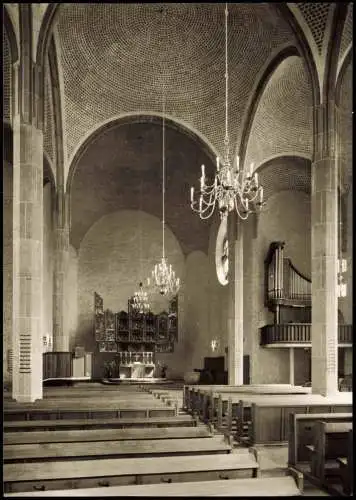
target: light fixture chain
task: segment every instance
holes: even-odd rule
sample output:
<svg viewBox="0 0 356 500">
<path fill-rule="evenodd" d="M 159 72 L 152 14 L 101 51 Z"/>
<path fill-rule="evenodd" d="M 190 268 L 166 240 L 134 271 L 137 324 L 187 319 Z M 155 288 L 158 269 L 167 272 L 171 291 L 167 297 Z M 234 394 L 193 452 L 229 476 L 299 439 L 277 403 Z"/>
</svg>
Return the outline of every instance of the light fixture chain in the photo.
<svg viewBox="0 0 356 500">
<path fill-rule="evenodd" d="M 229 145 L 228 122 L 228 8 L 226 2 L 225 7 L 225 138 L 226 156 L 228 159 L 229 151 Z"/>
<path fill-rule="evenodd" d="M 163 260 L 165 257 L 165 84 L 163 87 L 163 116 L 162 139 L 162 232 L 163 252 Z"/>
</svg>

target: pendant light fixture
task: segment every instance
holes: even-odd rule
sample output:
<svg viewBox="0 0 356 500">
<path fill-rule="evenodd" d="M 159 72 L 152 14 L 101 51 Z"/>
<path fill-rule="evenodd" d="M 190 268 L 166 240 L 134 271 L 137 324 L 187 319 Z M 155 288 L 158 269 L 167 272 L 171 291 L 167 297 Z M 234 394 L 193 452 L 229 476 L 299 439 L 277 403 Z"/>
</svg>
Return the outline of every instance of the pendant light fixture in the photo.
<svg viewBox="0 0 356 500">
<path fill-rule="evenodd" d="M 225 7 L 225 123 L 224 156 L 221 165 L 219 157 L 216 158 L 216 171 L 214 182 L 210 185 L 206 184 L 205 170 L 205 166 L 201 165 L 201 175 L 200 182 L 199 201 L 195 200 L 194 195 L 194 187 L 191 187 L 191 206 L 192 210 L 198 213 L 201 219 L 208 219 L 213 213 L 217 204 L 221 218 L 226 217 L 230 211 L 235 209 L 238 215 L 242 220 L 246 219 L 251 212 L 259 211 L 264 204 L 263 199 L 263 188 L 259 185 L 258 174 L 254 172 L 254 166 L 252 162 L 248 169 L 240 168 L 239 157 L 236 157 L 235 163 L 230 161 L 230 144 L 228 126 L 228 8 L 226 2 Z"/>
<path fill-rule="evenodd" d="M 180 279 L 176 276 L 171 264 L 168 264 L 165 252 L 165 170 L 166 166 L 165 161 L 165 124 L 166 102 L 166 86 L 163 80 L 162 113 L 162 257 L 159 263 L 156 264 L 152 272 L 151 278 L 153 282 L 153 287 L 162 295 L 176 294 L 180 287 Z M 165 12 L 163 8 L 162 11 L 163 26 L 165 29 Z M 165 76 L 162 65 L 162 77 L 165 81 Z M 148 278 L 148 285 L 151 286 L 150 278 Z"/>
</svg>

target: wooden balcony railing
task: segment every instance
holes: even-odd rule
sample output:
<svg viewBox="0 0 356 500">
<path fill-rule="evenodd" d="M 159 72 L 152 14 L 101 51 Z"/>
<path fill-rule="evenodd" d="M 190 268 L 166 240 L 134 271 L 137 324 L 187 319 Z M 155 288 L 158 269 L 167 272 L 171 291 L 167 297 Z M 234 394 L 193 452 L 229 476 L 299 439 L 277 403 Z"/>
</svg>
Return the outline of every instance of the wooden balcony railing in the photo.
<svg viewBox="0 0 356 500">
<path fill-rule="evenodd" d="M 260 345 L 277 344 L 289 344 L 287 343 L 296 344 L 304 344 L 309 343 L 311 346 L 311 324 L 303 323 L 289 323 L 285 324 L 280 324 L 266 325 L 260 329 L 261 334 L 260 339 Z M 347 325 L 343 324 L 338 326 L 338 344 L 352 344 L 352 325 Z"/>
</svg>

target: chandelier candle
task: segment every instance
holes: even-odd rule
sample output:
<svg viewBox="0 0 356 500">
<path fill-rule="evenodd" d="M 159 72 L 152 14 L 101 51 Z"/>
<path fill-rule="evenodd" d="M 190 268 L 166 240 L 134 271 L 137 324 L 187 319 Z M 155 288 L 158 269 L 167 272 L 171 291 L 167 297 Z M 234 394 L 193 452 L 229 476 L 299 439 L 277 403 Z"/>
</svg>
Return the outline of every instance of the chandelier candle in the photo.
<svg viewBox="0 0 356 500">
<path fill-rule="evenodd" d="M 222 164 L 221 166 L 219 157 L 216 158 L 216 172 L 214 181 L 210 186 L 206 181 L 205 170 L 205 166 L 201 165 L 200 189 L 199 196 L 199 202 L 195 201 L 194 196 L 194 188 L 191 186 L 191 206 L 192 210 L 198 213 L 201 219 L 208 219 L 213 213 L 217 202 L 221 219 L 229 214 L 234 208 L 241 219 L 246 219 L 250 213 L 261 209 L 264 204 L 263 199 L 263 190 L 258 181 L 258 174 L 254 172 L 254 165 L 252 162 L 247 169 L 240 170 L 240 162 L 237 155 L 235 163 L 230 161 L 230 156 L 228 124 L 228 46 L 227 42 L 228 38 L 228 11 L 227 4 L 225 4 L 225 124 L 224 155 Z"/>
</svg>

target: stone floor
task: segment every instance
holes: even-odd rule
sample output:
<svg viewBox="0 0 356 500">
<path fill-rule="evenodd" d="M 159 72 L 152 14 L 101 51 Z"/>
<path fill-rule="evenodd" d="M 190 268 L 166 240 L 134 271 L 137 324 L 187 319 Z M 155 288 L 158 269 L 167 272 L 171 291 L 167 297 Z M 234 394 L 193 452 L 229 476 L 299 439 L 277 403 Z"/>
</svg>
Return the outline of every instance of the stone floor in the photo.
<svg viewBox="0 0 356 500">
<path fill-rule="evenodd" d="M 288 446 L 263 446 L 258 448 L 258 458 L 260 465 L 261 473 L 262 477 L 283 475 L 287 473 L 288 451 Z M 304 483 L 304 489 L 303 496 L 330 496 L 329 494 L 311 484 L 307 480 Z"/>
</svg>

